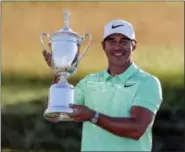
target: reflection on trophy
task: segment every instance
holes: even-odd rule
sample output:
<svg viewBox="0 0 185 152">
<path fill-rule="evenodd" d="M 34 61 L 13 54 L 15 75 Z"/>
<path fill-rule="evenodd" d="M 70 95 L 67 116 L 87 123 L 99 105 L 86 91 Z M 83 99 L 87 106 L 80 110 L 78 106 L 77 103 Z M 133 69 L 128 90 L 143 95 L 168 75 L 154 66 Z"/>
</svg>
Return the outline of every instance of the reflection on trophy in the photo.
<svg viewBox="0 0 185 152">
<path fill-rule="evenodd" d="M 43 41 L 43 36 L 47 36 L 48 39 L 51 44 L 52 60 L 52 70 L 55 75 L 60 75 L 60 79 L 58 83 L 50 86 L 49 94 L 48 99 L 48 104 L 47 108 L 44 113 L 44 117 L 48 120 L 51 118 L 54 118 L 58 120 L 56 121 L 71 121 L 72 119 L 67 116 L 67 113 L 72 113 L 73 111 L 74 110 L 69 107 L 69 104 L 74 103 L 74 86 L 68 83 L 67 79 L 74 74 L 77 70 L 78 64 L 80 60 L 85 54 L 90 46 L 92 42 L 92 38 L 90 34 L 85 34 L 84 36 L 80 36 L 77 32 L 73 32 L 71 28 L 69 28 L 69 14 L 66 10 L 65 15 L 64 28 L 50 35 L 46 33 L 42 33 L 40 36 L 40 40 L 44 51 L 44 48 L 46 51 L 46 48 Z M 80 56 L 79 54 L 80 50 L 80 46 L 87 37 L 90 39 L 88 44 Z"/>
</svg>

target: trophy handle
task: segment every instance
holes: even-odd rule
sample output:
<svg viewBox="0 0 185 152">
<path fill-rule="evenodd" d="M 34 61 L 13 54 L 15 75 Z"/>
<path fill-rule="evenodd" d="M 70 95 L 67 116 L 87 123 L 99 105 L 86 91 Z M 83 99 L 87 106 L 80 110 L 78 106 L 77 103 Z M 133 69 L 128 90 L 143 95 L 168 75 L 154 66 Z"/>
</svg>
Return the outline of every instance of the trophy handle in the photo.
<svg viewBox="0 0 185 152">
<path fill-rule="evenodd" d="M 90 46 L 92 42 L 92 38 L 91 34 L 85 34 L 85 35 L 82 39 L 83 42 L 88 36 L 89 38 L 89 42 L 84 50 L 81 54 L 81 56 L 80 54 L 77 60 L 78 63 L 81 59 L 86 53 Z"/>
<path fill-rule="evenodd" d="M 43 38 L 43 37 L 47 36 L 47 37 L 49 41 L 50 35 L 47 33 L 41 33 L 40 37 L 40 41 L 42 46 L 42 51 L 46 50 L 47 52 L 47 50 L 44 43 Z"/>
</svg>

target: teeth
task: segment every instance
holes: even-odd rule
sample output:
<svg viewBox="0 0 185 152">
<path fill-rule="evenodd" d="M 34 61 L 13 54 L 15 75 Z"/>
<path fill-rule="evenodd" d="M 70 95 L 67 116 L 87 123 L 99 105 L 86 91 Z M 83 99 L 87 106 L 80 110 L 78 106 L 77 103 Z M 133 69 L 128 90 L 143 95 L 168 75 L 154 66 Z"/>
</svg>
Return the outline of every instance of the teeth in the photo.
<svg viewBox="0 0 185 152">
<path fill-rule="evenodd" d="M 124 53 L 114 53 L 114 55 L 119 56 L 120 56 Z"/>
</svg>

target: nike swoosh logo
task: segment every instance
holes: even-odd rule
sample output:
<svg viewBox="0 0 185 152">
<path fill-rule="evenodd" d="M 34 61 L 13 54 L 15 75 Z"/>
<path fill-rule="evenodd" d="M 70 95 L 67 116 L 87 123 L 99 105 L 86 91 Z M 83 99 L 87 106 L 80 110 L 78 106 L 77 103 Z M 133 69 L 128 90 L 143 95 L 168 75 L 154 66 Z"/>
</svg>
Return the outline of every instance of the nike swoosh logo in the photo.
<svg viewBox="0 0 185 152">
<path fill-rule="evenodd" d="M 120 25 L 112 25 L 112 29 L 122 26 L 125 26 L 122 24 Z"/>
<path fill-rule="evenodd" d="M 126 84 L 125 83 L 124 87 L 130 87 L 134 85 L 136 84 L 134 83 L 132 83 L 128 84 L 130 83 Z"/>
</svg>

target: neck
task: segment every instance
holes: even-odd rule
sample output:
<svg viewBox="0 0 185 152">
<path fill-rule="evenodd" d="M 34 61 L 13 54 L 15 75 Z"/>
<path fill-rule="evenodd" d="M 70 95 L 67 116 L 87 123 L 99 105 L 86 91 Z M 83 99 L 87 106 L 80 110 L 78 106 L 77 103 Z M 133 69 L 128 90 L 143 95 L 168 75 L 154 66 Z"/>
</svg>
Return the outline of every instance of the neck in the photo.
<svg viewBox="0 0 185 152">
<path fill-rule="evenodd" d="M 109 66 L 108 70 L 109 74 L 114 75 L 120 74 L 126 71 L 128 68 L 132 63 L 130 60 L 129 62 L 122 66 L 113 65 L 109 64 Z"/>
</svg>

